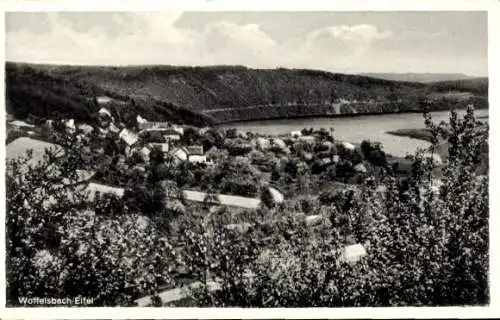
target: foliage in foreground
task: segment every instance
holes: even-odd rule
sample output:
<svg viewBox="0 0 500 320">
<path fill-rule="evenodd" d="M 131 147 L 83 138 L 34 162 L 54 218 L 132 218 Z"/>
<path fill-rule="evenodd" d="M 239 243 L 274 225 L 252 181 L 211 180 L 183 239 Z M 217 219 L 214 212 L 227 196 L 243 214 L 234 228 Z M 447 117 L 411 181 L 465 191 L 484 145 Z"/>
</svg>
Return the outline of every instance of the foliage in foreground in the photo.
<svg viewBox="0 0 500 320">
<path fill-rule="evenodd" d="M 464 119 L 457 119 L 456 113 L 452 113 L 449 128 L 435 127 L 427 116 L 427 124 L 434 137 L 432 151 L 444 139 L 448 145 L 448 155 L 443 170 L 436 170 L 433 162 L 421 152 L 416 157 L 411 178 L 405 181 L 398 180 L 387 170 L 380 186 L 368 179 L 357 190 L 341 193 L 319 206 L 306 210 L 325 217 L 315 228 L 305 226 L 302 204 L 299 209 L 286 203 L 268 208 L 264 207 L 246 218 L 250 225 L 247 232 L 225 228 L 233 213 L 226 210 L 210 210 L 210 215 L 187 212 L 177 219 L 175 228 L 159 228 L 156 208 L 141 212 L 146 207 L 125 202 L 119 205 L 105 199 L 89 202 L 77 185 L 68 185 L 62 177 L 72 178 L 78 164 L 82 162 L 76 141 L 67 142 L 65 156 L 50 159 L 28 169 L 22 159 L 8 163 L 6 176 L 7 204 L 7 300 L 9 305 L 19 305 L 18 298 L 24 296 L 64 297 L 78 295 L 95 297 L 95 305 L 131 305 L 138 296 L 153 293 L 166 286 L 176 285 L 172 276 L 177 265 L 186 265 L 195 279 L 205 284 L 212 279 L 219 280 L 222 290 L 210 293 L 204 285 L 193 296 L 195 304 L 201 306 L 293 307 L 298 306 L 375 306 L 484 304 L 489 302 L 488 272 L 488 177 L 478 175 L 477 167 L 485 165 L 484 159 L 488 143 L 488 130 L 477 123 L 471 108 Z M 363 243 L 369 255 L 354 265 L 340 259 L 342 247 L 353 243 Z M 373 161 L 384 160 L 366 144 L 364 152 L 373 155 Z M 437 172 L 442 175 L 440 186 L 435 180 Z"/>
<path fill-rule="evenodd" d="M 202 289 L 195 293 L 197 305 L 204 306 L 286 307 L 386 306 L 419 306 L 487 304 L 489 300 L 488 265 L 488 176 L 478 176 L 475 169 L 485 155 L 488 136 L 487 130 L 477 124 L 471 107 L 463 119 L 457 119 L 456 113 L 452 111 L 449 128 L 434 126 L 426 114 L 426 123 L 435 137 L 432 151 L 443 137 L 449 145 L 448 154 L 439 186 L 436 180 L 434 162 L 422 153 L 417 154 L 411 178 L 403 184 L 388 174 L 382 184 L 385 193 L 380 193 L 369 178 L 363 185 L 351 205 L 343 206 L 332 203 L 329 211 L 330 219 L 314 232 L 299 224 L 287 229 L 293 234 L 274 232 L 274 241 L 265 243 L 261 234 L 264 225 L 258 225 L 242 237 L 205 233 L 192 235 L 195 243 L 203 240 L 204 247 L 193 246 L 188 257 L 202 257 L 192 263 L 195 267 L 205 266 L 205 274 L 210 274 L 221 283 L 222 290 L 214 292 Z M 342 247 L 356 242 L 364 244 L 369 255 L 354 265 L 340 259 Z M 282 212 L 282 220 L 292 219 L 294 212 Z M 254 247 L 267 248 L 258 253 L 241 250 Z M 218 264 L 200 264 L 200 261 L 218 261 Z M 280 224 L 268 221 L 276 230 Z M 205 282 L 206 276 L 198 279 Z"/>
</svg>

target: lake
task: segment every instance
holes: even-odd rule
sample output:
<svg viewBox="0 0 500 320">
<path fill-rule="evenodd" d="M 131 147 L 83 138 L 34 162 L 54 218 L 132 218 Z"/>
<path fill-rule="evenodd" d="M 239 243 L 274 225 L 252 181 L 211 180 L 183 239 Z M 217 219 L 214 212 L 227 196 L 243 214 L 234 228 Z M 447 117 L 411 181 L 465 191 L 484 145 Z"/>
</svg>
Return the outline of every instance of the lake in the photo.
<svg viewBox="0 0 500 320">
<path fill-rule="evenodd" d="M 385 132 L 399 129 L 424 128 L 424 120 L 421 113 L 403 113 L 401 114 L 367 115 L 347 117 L 320 117 L 247 121 L 236 123 L 231 123 L 220 125 L 221 128 L 235 128 L 244 132 L 250 132 L 275 135 L 288 133 L 305 128 L 313 128 L 317 129 L 322 128 L 328 129 L 333 126 L 335 133 L 335 138 L 339 140 L 348 141 L 354 143 L 359 143 L 363 140 L 368 140 L 381 142 L 385 151 L 390 154 L 397 156 L 403 156 L 414 153 L 417 148 L 424 148 L 430 145 L 428 142 L 411 138 L 391 135 Z M 449 120 L 449 111 L 431 112 L 434 123 Z M 483 117 L 488 116 L 488 109 L 475 110 L 476 117 Z M 458 110 L 459 116 L 463 116 L 466 110 Z M 486 119 L 479 119 L 482 121 L 489 121 Z"/>
</svg>

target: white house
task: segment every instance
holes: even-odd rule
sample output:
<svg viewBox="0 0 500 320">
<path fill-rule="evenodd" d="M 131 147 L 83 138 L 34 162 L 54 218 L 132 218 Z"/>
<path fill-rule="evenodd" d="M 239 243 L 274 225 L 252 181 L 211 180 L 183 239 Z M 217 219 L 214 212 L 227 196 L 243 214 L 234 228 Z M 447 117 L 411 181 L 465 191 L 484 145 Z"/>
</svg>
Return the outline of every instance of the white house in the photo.
<svg viewBox="0 0 500 320">
<path fill-rule="evenodd" d="M 67 131 L 72 132 L 74 132 L 76 129 L 74 119 L 70 119 L 66 121 L 65 124 Z"/>
<path fill-rule="evenodd" d="M 86 134 L 87 134 L 91 133 L 94 129 L 93 127 L 87 124 L 80 124 L 78 127 L 79 131 L 80 130 Z"/>
<path fill-rule="evenodd" d="M 98 113 L 101 115 L 105 115 L 109 117 L 110 118 L 112 118 L 112 116 L 110 112 L 105 108 L 101 108 Z"/>
<path fill-rule="evenodd" d="M 168 141 L 175 141 L 180 140 L 180 136 L 179 132 L 173 129 L 165 129 L 163 133 L 164 138 Z"/>
<path fill-rule="evenodd" d="M 345 149 L 352 151 L 355 150 L 355 146 L 352 144 L 348 142 L 342 142 L 341 146 L 342 145 Z"/>
<path fill-rule="evenodd" d="M 150 158 L 150 156 L 151 150 L 149 148 L 145 147 L 143 147 L 140 151 L 140 153 L 143 158 L 145 162 L 148 162 Z"/>
<path fill-rule="evenodd" d="M 209 127 L 202 127 L 204 128 L 200 128 L 198 132 L 200 133 L 198 134 L 202 136 L 204 135 L 209 131 L 212 129 Z"/>
<path fill-rule="evenodd" d="M 123 197 L 124 193 L 124 189 L 123 188 L 115 187 L 107 185 L 92 182 L 87 185 L 87 186 L 85 190 L 88 191 L 88 196 L 90 200 L 94 200 L 97 193 L 104 194 L 113 194 L 120 198 Z"/>
<path fill-rule="evenodd" d="M 367 255 L 366 248 L 365 250 L 364 246 L 358 243 L 358 244 L 351 245 L 347 246 L 343 249 L 342 256 L 342 260 L 349 262 L 356 262 L 358 261 Z"/>
<path fill-rule="evenodd" d="M 269 139 L 268 139 L 262 137 L 258 137 L 256 140 L 257 147 L 261 149 L 261 150 L 265 150 L 269 149 L 271 145 Z"/>
<path fill-rule="evenodd" d="M 192 163 L 206 163 L 207 161 L 206 156 L 204 155 L 189 155 L 188 157 L 188 161 Z"/>
<path fill-rule="evenodd" d="M 29 124 L 23 121 L 17 120 L 15 120 L 9 123 L 10 124 L 14 126 L 21 127 L 34 128 L 35 126 L 31 124 Z"/>
<path fill-rule="evenodd" d="M 355 166 L 354 165 L 354 169 L 356 172 L 365 173 L 367 172 L 367 170 L 364 164 L 360 163 Z"/>
<path fill-rule="evenodd" d="M 106 128 L 99 127 L 99 134 L 101 137 L 105 137 L 109 132 L 109 130 L 110 129 Z"/>
<path fill-rule="evenodd" d="M 299 140 L 307 143 L 311 143 L 311 144 L 315 142 L 316 141 L 316 137 L 312 136 L 299 136 L 298 138 Z"/>
<path fill-rule="evenodd" d="M 281 139 L 277 138 L 274 138 L 272 141 L 272 143 L 273 145 L 278 147 L 282 149 L 286 149 L 287 147 L 286 143 Z"/>
<path fill-rule="evenodd" d="M 136 119 L 137 123 L 142 124 L 147 123 L 148 121 L 140 116 L 141 115 L 137 115 Z"/>
<path fill-rule="evenodd" d="M 433 158 L 432 159 L 434 163 L 434 164 L 439 166 L 443 164 L 443 162 L 441 156 L 439 154 L 428 152 L 427 152 L 423 154 L 423 157 L 429 159 Z"/>
<path fill-rule="evenodd" d="M 177 126 L 173 126 L 172 129 L 181 135 L 185 134 L 184 133 L 184 128 Z"/>
<path fill-rule="evenodd" d="M 291 136 L 297 138 L 302 136 L 302 132 L 299 130 L 295 131 L 293 131 L 291 132 Z"/>
<path fill-rule="evenodd" d="M 252 224 L 245 222 L 241 223 L 235 224 L 229 224 L 225 226 L 227 229 L 231 230 L 235 230 L 241 233 L 244 233 L 248 231 L 252 226 Z"/>
<path fill-rule="evenodd" d="M 305 222 L 307 226 L 311 226 L 319 224 L 323 219 L 323 216 L 321 215 L 310 215 L 305 217 Z"/>
<path fill-rule="evenodd" d="M 121 130 L 117 127 L 116 127 L 114 123 L 111 123 L 109 127 L 109 130 L 115 133 L 121 132 L 119 131 Z"/>
<path fill-rule="evenodd" d="M 151 147 L 157 148 L 163 153 L 168 153 L 170 149 L 170 145 L 167 143 L 150 143 Z"/>
<path fill-rule="evenodd" d="M 284 197 L 283 194 L 276 189 L 272 187 L 269 187 L 268 189 L 272 197 L 274 202 L 277 203 L 281 203 L 284 201 Z"/>
<path fill-rule="evenodd" d="M 128 146 L 132 146 L 133 145 L 137 142 L 139 138 L 136 134 L 131 131 L 127 129 L 123 129 L 119 134 L 119 138 L 123 140 Z"/>
<path fill-rule="evenodd" d="M 169 153 L 171 155 L 176 159 L 178 160 L 185 161 L 188 159 L 188 152 L 183 148 L 174 148 L 176 149 L 172 149 Z"/>
</svg>

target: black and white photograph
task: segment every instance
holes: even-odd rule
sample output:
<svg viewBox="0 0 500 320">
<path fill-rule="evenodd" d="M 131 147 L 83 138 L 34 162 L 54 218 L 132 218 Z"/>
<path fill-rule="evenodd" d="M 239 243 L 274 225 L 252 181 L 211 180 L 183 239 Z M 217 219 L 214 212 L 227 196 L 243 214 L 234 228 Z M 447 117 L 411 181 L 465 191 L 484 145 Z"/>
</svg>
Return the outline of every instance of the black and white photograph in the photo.
<svg viewBox="0 0 500 320">
<path fill-rule="evenodd" d="M 441 307 L 490 306 L 490 292 L 488 11 L 165 11 L 5 11 L 5 282 L 6 308 L 166 307 L 247 308 Z"/>
</svg>

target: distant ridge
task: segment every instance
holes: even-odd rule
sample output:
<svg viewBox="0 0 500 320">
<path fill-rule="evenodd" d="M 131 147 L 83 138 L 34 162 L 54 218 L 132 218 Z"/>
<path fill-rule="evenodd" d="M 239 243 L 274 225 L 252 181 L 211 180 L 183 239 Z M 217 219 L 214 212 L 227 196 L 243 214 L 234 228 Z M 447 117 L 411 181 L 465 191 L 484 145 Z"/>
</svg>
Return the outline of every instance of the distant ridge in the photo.
<svg viewBox="0 0 500 320">
<path fill-rule="evenodd" d="M 72 117 L 78 120 L 93 121 L 99 107 L 99 97 L 105 97 L 113 103 L 106 105 L 114 117 L 124 123 L 140 114 L 145 120 L 166 121 L 204 126 L 237 121 L 318 116 L 341 116 L 365 114 L 381 114 L 398 112 L 421 112 L 423 108 L 434 111 L 465 108 L 471 102 L 478 108 L 488 108 L 488 78 L 480 78 L 440 81 L 429 83 L 394 81 L 358 75 L 334 73 L 316 70 L 278 68 L 274 69 L 254 69 L 241 66 L 210 66 L 204 67 L 159 65 L 155 66 L 132 66 L 122 67 L 43 65 L 11 63 L 6 62 L 6 110 L 17 119 L 27 119 L 30 115 L 42 118 Z"/>
<path fill-rule="evenodd" d="M 469 79 L 473 79 L 477 77 L 475 77 L 460 73 L 360 73 L 359 75 L 375 78 L 396 81 L 415 82 L 426 83 L 446 81 L 452 81 Z"/>
</svg>

